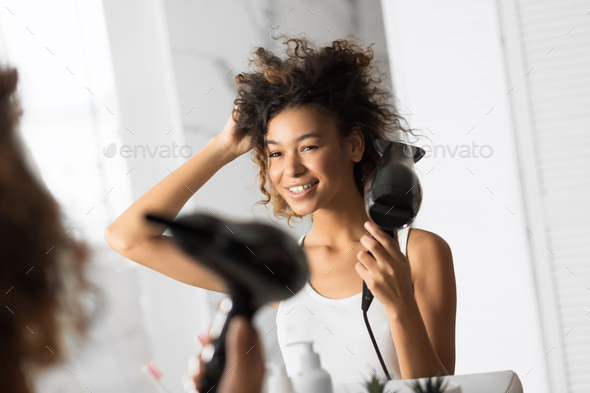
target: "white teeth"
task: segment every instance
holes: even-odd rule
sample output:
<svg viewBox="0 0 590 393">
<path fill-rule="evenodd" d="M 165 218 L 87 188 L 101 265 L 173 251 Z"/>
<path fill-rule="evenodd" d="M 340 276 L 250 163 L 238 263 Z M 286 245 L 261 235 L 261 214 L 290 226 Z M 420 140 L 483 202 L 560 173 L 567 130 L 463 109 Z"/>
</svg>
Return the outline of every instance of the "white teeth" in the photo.
<svg viewBox="0 0 590 393">
<path fill-rule="evenodd" d="M 307 189 L 314 185 L 317 182 L 315 182 L 301 186 L 290 188 L 289 189 L 290 191 L 294 193 L 298 193 L 302 192 Z"/>
</svg>

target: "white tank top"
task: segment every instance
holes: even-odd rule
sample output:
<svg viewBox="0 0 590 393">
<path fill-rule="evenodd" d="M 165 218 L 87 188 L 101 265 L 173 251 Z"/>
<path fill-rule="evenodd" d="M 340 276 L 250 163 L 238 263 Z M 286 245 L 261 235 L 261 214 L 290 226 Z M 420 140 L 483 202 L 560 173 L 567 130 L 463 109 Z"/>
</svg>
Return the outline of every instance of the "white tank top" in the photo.
<svg viewBox="0 0 590 393">
<path fill-rule="evenodd" d="M 344 299 L 331 299 L 318 294 L 307 281 L 303 288 L 290 298 L 279 303 L 276 319 L 278 341 L 289 377 L 293 377 L 299 370 L 299 346 L 288 346 L 288 344 L 301 341 L 312 341 L 314 351 L 320 355 L 321 367 L 329 373 L 333 383 L 362 383 L 371 378 L 373 374 L 370 369 L 381 379 L 386 378 L 369 335 L 361 310 L 362 292 Z M 392 379 L 400 379 L 401 371 L 386 312 L 379 301 L 375 296 L 367 313 L 367 317 L 384 362 Z M 407 256 L 407 240 L 410 226 L 397 231 L 400 249 Z M 301 247 L 305 236 L 302 236 L 298 242 Z"/>
</svg>

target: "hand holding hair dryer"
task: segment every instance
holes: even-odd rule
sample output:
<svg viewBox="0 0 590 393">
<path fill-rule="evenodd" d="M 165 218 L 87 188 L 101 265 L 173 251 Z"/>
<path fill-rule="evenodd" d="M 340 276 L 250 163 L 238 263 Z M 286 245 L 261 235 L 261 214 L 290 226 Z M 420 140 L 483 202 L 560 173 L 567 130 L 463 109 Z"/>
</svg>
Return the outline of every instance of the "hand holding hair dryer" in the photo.
<svg viewBox="0 0 590 393">
<path fill-rule="evenodd" d="M 224 281 L 230 296 L 222 301 L 211 328 L 211 334 L 213 341 L 204 348 L 201 357 L 206 366 L 206 373 L 197 389 L 201 392 L 215 393 L 225 366 L 225 345 L 226 335 L 230 320 L 236 315 L 244 315 L 250 322 L 254 314 L 260 307 L 268 302 L 285 300 L 301 289 L 309 279 L 309 266 L 304 251 L 290 236 L 275 226 L 256 222 L 239 222 L 218 218 L 210 214 L 196 213 L 172 220 L 147 213 L 146 218 L 151 221 L 169 226 L 177 245 L 197 262 L 215 271 Z"/>
<path fill-rule="evenodd" d="M 414 163 L 419 161 L 426 154 L 423 148 L 381 139 L 376 139 L 373 144 L 383 159 L 378 168 L 370 175 L 365 184 L 364 195 L 366 212 L 373 222 L 390 234 L 392 238 L 396 239 L 396 229 L 406 227 L 413 222 L 419 210 L 422 199 L 422 189 L 414 169 Z M 374 297 L 364 281 L 361 307 L 366 326 L 381 365 L 388 380 L 391 378 L 383 360 L 368 321 L 367 312 Z"/>
</svg>

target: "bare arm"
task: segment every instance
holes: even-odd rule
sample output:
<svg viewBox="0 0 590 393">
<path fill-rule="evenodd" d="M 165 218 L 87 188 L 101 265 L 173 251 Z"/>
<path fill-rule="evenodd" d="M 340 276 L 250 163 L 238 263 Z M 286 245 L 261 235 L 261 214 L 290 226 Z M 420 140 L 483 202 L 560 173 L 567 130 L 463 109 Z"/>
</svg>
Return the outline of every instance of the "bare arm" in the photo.
<svg viewBox="0 0 590 393">
<path fill-rule="evenodd" d="M 190 257 L 175 246 L 169 237 L 162 235 L 166 227 L 149 223 L 145 218 L 146 213 L 161 215 L 173 219 L 192 196 L 222 167 L 250 149 L 250 138 L 242 135 L 240 131 L 235 129 L 235 124 L 231 116 L 221 133 L 210 140 L 200 151 L 172 173 L 168 175 L 142 196 L 128 208 L 112 223 L 105 229 L 105 240 L 117 252 L 131 260 L 184 283 L 210 290 L 227 293 L 222 281 L 210 270 L 194 262 Z"/>
<path fill-rule="evenodd" d="M 422 247 L 413 254 L 418 254 L 418 259 L 423 261 L 422 266 L 417 267 L 417 276 L 415 284 L 415 297 L 430 340 L 439 358 L 449 375 L 454 375 L 455 365 L 455 333 L 457 298 L 453 259 L 451 249 L 445 240 L 436 234 L 427 231 L 419 230 L 414 234 L 423 238 L 419 243 Z"/>
<path fill-rule="evenodd" d="M 412 272 L 415 276 L 414 289 L 414 298 L 407 302 L 408 307 L 394 317 L 390 315 L 390 323 L 398 354 L 403 379 L 421 378 L 430 375 L 435 376 L 438 370 L 443 375 L 453 375 L 455 366 L 455 329 L 456 307 L 456 290 L 452 254 L 449 246 L 441 237 L 433 233 L 412 228 L 408 242 L 408 257 L 411 262 Z"/>
<path fill-rule="evenodd" d="M 105 237 L 108 243 L 117 251 L 126 251 L 142 243 L 151 238 L 161 235 L 165 228 L 160 225 L 153 225 L 144 218 L 146 213 L 157 213 L 171 218 L 175 217 L 186 203 L 216 172 L 233 159 L 230 152 L 214 137 L 197 153 L 181 166 L 167 176 L 148 191 L 128 208 L 112 223 L 108 226 L 105 232 Z"/>
</svg>

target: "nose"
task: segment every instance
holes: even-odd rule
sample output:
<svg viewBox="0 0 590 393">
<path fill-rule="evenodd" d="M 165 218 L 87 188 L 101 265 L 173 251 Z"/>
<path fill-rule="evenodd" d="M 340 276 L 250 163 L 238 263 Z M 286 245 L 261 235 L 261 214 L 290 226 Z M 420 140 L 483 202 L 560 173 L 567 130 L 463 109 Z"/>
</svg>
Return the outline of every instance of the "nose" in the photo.
<svg viewBox="0 0 590 393">
<path fill-rule="evenodd" d="M 301 158 L 296 154 L 292 154 L 288 156 L 283 161 L 285 166 L 284 169 L 284 174 L 292 177 L 296 177 L 300 173 L 304 171 L 304 167 L 302 163 Z"/>
</svg>

